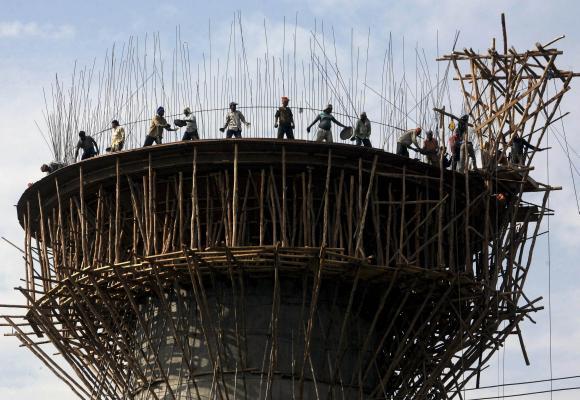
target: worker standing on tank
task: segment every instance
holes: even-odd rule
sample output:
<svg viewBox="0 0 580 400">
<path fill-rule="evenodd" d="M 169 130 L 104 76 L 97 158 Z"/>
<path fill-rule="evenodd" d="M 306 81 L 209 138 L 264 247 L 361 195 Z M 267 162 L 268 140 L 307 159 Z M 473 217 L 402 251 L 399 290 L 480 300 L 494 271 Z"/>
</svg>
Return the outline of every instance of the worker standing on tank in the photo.
<svg viewBox="0 0 580 400">
<path fill-rule="evenodd" d="M 185 114 L 185 119 L 183 120 L 186 124 L 186 129 L 184 134 L 182 138 L 183 141 L 192 140 L 199 140 L 198 130 L 197 127 L 196 118 L 191 111 L 190 107 L 186 107 L 183 111 L 184 116 Z"/>
<path fill-rule="evenodd" d="M 282 106 L 278 108 L 275 114 L 275 121 L 274 128 L 278 128 L 277 135 L 277 139 L 283 139 L 285 134 L 288 139 L 294 139 L 293 130 L 295 126 L 292 111 L 288 106 L 289 102 L 289 98 L 285 96 L 281 98 L 282 102 Z"/>
<path fill-rule="evenodd" d="M 332 122 L 341 127 L 346 129 L 346 126 L 336 120 L 332 114 L 333 109 L 332 104 L 328 104 L 326 107 L 307 128 L 307 132 L 310 132 L 311 127 L 317 122 L 319 122 L 316 140 L 318 142 L 326 141 L 332 144 L 333 140 L 331 129 Z"/>
<path fill-rule="evenodd" d="M 397 140 L 397 147 L 396 154 L 408 158 L 409 154 L 408 149 L 411 149 L 418 152 L 421 152 L 417 139 L 421 135 L 422 129 L 418 127 L 407 131 Z M 413 144 L 415 148 L 411 147 Z"/>
<path fill-rule="evenodd" d="M 112 152 L 117 152 L 122 150 L 124 146 L 125 140 L 125 131 L 123 127 L 121 127 L 118 120 L 113 120 L 111 123 L 112 133 L 111 142 L 111 146 L 106 150 Z"/>
<path fill-rule="evenodd" d="M 370 121 L 367 116 L 366 112 L 363 111 L 360 115 L 360 117 L 356 125 L 353 138 L 356 140 L 356 146 L 364 145 L 366 147 L 372 147 L 371 143 L 369 138 L 371 134 L 371 125 Z"/>
<path fill-rule="evenodd" d="M 516 134 L 512 140 L 511 151 L 510 156 L 512 164 L 520 165 L 521 166 L 525 164 L 528 149 L 539 151 L 547 150 L 545 149 L 539 148 L 533 145 L 523 137 Z"/>
<path fill-rule="evenodd" d="M 151 146 L 153 143 L 160 144 L 162 143 L 163 135 L 163 130 L 172 131 L 177 131 L 177 127 L 173 130 L 164 117 L 165 110 L 161 105 L 157 110 L 156 115 L 152 119 L 150 127 L 143 147 Z"/>
<path fill-rule="evenodd" d="M 99 154 L 99 150 L 98 145 L 94 139 L 83 131 L 79 131 L 79 140 L 77 144 L 75 155 L 75 161 L 77 160 L 78 154 L 80 149 L 83 149 L 83 153 L 81 157 L 81 161 L 86 159 L 91 158 Z"/>
<path fill-rule="evenodd" d="M 226 138 L 228 139 L 233 137 L 237 138 L 241 138 L 242 124 L 249 128 L 250 123 L 246 121 L 244 116 L 241 112 L 237 110 L 237 103 L 232 101 L 229 105 L 230 111 L 226 114 L 225 123 L 223 127 L 219 129 L 222 132 L 226 131 Z"/>
<path fill-rule="evenodd" d="M 433 133 L 430 129 L 426 134 L 426 138 L 423 143 L 422 153 L 426 156 L 428 163 L 433 166 L 439 166 L 439 146 L 438 141 L 434 138 Z"/>
</svg>

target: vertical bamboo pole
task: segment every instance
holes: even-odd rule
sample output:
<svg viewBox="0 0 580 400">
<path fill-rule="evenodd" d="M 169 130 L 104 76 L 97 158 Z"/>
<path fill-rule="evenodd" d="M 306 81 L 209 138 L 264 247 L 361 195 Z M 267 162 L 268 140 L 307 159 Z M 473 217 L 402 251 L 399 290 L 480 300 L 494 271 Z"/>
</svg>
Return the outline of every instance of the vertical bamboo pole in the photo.
<svg viewBox="0 0 580 400">
<path fill-rule="evenodd" d="M 232 225 L 231 246 L 237 246 L 238 224 L 238 146 L 237 142 L 234 146 L 234 157 L 233 188 L 232 211 Z"/>
<path fill-rule="evenodd" d="M 286 178 L 286 148 L 284 145 L 282 148 L 282 196 L 281 229 L 281 233 L 282 246 L 284 247 L 288 245 L 287 235 L 286 216 L 287 211 L 286 210 L 287 201 L 286 200 L 287 191 Z"/>
<path fill-rule="evenodd" d="M 197 147 L 194 147 L 193 159 L 192 172 L 192 180 L 191 203 L 190 233 L 190 248 L 198 248 L 198 243 L 199 237 L 196 237 L 196 225 L 199 230 L 199 220 L 196 220 L 196 216 L 198 213 L 197 183 Z"/>
<path fill-rule="evenodd" d="M 121 234 L 120 229 L 120 208 L 121 204 L 120 191 L 120 178 L 121 180 L 120 171 L 120 162 L 118 157 L 116 157 L 115 169 L 116 173 L 116 179 L 115 202 L 115 255 L 114 262 L 119 264 L 120 260 L 120 254 L 121 250 L 120 235 Z"/>
</svg>

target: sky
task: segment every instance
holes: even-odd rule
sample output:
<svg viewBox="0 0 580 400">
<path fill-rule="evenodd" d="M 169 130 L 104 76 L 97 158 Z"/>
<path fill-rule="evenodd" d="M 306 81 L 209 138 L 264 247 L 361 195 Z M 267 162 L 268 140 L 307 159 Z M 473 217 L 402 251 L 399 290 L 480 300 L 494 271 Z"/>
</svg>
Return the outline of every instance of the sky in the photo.
<svg viewBox="0 0 580 400">
<path fill-rule="evenodd" d="M 300 28 L 311 30 L 315 19 L 335 28 L 339 32 L 337 45 L 344 50 L 348 47 L 348 35 L 339 34 L 352 29 L 364 37 L 369 29 L 377 45 L 391 34 L 412 44 L 419 42 L 432 57 L 430 61 L 435 68 L 436 40 L 438 36 L 440 53 L 450 52 L 455 32 L 460 31 L 459 48 L 468 47 L 484 52 L 490 45 L 492 37 L 501 38 L 500 13 L 506 12 L 509 42 L 519 50 L 533 47 L 536 42 L 545 43 L 563 34 L 567 37 L 557 45 L 565 54 L 558 59 L 560 68 L 580 71 L 580 27 L 577 20 L 580 4 L 575 1 L 554 0 L 548 3 L 544 0 L 429 1 L 425 0 L 392 1 L 388 0 L 320 0 L 316 2 L 281 0 L 269 3 L 255 0 L 198 2 L 190 1 L 100 1 L 28 0 L 24 2 L 0 0 L 0 120 L 4 121 L 2 145 L 0 151 L 0 235 L 18 244 L 23 243 L 23 232 L 18 224 L 14 206 L 28 183 L 41 178 L 40 165 L 50 159 L 50 151 L 39 134 L 36 122 L 42 124 L 43 88 L 48 88 L 56 75 L 65 76 L 71 72 L 75 62 L 85 65 L 101 58 L 113 44 L 125 41 L 131 36 L 140 36 L 157 32 L 170 41 L 178 24 L 184 37 L 198 52 L 205 49 L 209 20 L 214 28 L 216 38 L 226 33 L 235 12 L 240 10 L 246 28 L 259 31 L 265 19 L 272 32 L 281 27 L 285 16 L 291 21 L 298 15 Z M 482 378 L 482 386 L 549 378 L 551 369 L 554 377 L 580 375 L 580 297 L 578 259 L 580 255 L 580 220 L 567 156 L 548 135 L 553 150 L 536 158 L 534 179 L 564 188 L 551 196 L 550 205 L 556 212 L 549 220 L 550 231 L 539 240 L 527 285 L 529 298 L 544 297 L 542 304 L 547 309 L 533 316 L 536 324 L 527 322 L 521 325 L 532 366 L 525 366 L 517 341 L 513 337 L 491 360 Z M 74 395 L 13 337 L 3 335 L 0 339 L 0 399 L 74 399 Z M 0 303 L 20 303 L 23 299 L 12 289 L 22 284 L 23 264 L 19 251 L 0 241 Z M 563 120 L 570 147 L 580 150 L 580 109 L 580 86 L 573 82 L 571 91 L 562 103 L 562 111 L 572 113 Z M 548 383 L 466 393 L 466 399 L 548 389 Z M 577 399 L 579 391 L 522 397 L 533 399 Z M 555 382 L 554 387 L 580 386 L 580 379 Z M 579 157 L 572 154 L 572 162 L 579 163 Z M 550 359 L 550 318 L 551 322 L 551 364 Z M 7 328 L 2 328 L 1 333 L 11 333 Z"/>
</svg>

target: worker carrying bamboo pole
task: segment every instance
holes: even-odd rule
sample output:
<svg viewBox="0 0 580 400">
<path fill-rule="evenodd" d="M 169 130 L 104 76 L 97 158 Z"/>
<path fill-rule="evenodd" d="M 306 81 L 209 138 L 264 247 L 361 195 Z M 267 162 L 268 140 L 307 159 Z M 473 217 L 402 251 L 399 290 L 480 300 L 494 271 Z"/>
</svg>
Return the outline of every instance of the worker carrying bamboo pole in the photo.
<svg viewBox="0 0 580 400">
<path fill-rule="evenodd" d="M 295 126 L 294 123 L 293 114 L 291 110 L 288 106 L 289 102 L 289 98 L 285 96 L 281 97 L 282 106 L 278 108 L 275 114 L 275 121 L 274 128 L 278 128 L 277 135 L 277 139 L 283 139 L 285 134 L 288 139 L 294 139 L 293 130 Z"/>
<path fill-rule="evenodd" d="M 366 147 L 372 147 L 371 143 L 369 138 L 371 134 L 371 125 L 370 121 L 367 116 L 366 112 L 363 111 L 360 115 L 360 117 L 355 127 L 354 134 L 351 140 L 356 140 L 356 146 L 364 145 Z"/>
<path fill-rule="evenodd" d="M 438 141 L 434 138 L 433 133 L 430 129 L 426 134 L 426 138 L 423 143 L 422 152 L 426 157 L 429 164 L 433 166 L 439 166 L 439 146 Z"/>
<path fill-rule="evenodd" d="M 318 142 L 326 141 L 331 144 L 333 140 L 331 129 L 332 122 L 341 127 L 346 129 L 346 126 L 336 120 L 332 114 L 333 107 L 332 104 L 328 104 L 324 110 L 312 122 L 307 128 L 307 132 L 309 133 L 312 126 L 317 122 L 319 122 L 316 140 Z"/>
<path fill-rule="evenodd" d="M 81 157 L 81 161 L 86 159 L 91 158 L 99 154 L 99 150 L 98 145 L 94 139 L 83 131 L 79 131 L 79 140 L 77 144 L 76 149 L 74 160 L 76 161 L 78 156 L 79 150 L 82 149 L 83 153 Z"/>
<path fill-rule="evenodd" d="M 417 140 L 417 137 L 421 135 L 422 129 L 418 127 L 414 129 L 408 130 L 402 135 L 401 135 L 397 141 L 397 147 L 396 154 L 402 156 L 409 158 L 409 154 L 408 149 L 411 149 L 418 152 L 421 152 L 421 150 Z M 411 147 L 414 144 L 415 148 Z"/>
<path fill-rule="evenodd" d="M 222 132 L 226 131 L 226 138 L 228 139 L 233 137 L 237 138 L 241 138 L 242 124 L 249 128 L 250 123 L 246 121 L 244 116 L 241 112 L 237 110 L 237 103 L 232 101 L 229 105 L 230 111 L 226 114 L 225 123 L 223 127 L 219 129 Z"/>
<path fill-rule="evenodd" d="M 111 141 L 111 146 L 105 150 L 108 152 L 117 152 L 122 150 L 124 146 L 125 140 L 125 131 L 123 127 L 121 127 L 118 120 L 113 120 L 111 123 L 112 134 Z"/>
<path fill-rule="evenodd" d="M 183 141 L 192 140 L 199 140 L 198 128 L 197 127 L 196 118 L 191 111 L 190 107 L 184 107 L 183 114 L 185 115 L 185 119 L 183 120 L 186 124 L 186 129 L 184 134 L 182 138 Z"/>
<path fill-rule="evenodd" d="M 143 147 L 151 146 L 154 143 L 161 144 L 163 137 L 163 130 L 172 131 L 177 131 L 177 127 L 173 130 L 164 117 L 165 111 L 161 105 L 157 110 L 155 115 L 152 119 L 150 127 Z"/>
</svg>

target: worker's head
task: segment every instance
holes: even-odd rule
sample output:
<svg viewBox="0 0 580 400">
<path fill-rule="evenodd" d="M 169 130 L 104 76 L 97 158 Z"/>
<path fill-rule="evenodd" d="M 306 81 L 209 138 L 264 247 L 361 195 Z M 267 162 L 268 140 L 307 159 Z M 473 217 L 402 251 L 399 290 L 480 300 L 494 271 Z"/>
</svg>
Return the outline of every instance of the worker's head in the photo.
<svg viewBox="0 0 580 400">
<path fill-rule="evenodd" d="M 113 120 L 111 123 L 112 128 L 116 128 L 120 125 L 118 120 Z"/>
<path fill-rule="evenodd" d="M 42 164 L 40 168 L 41 171 L 44 172 L 48 172 L 49 170 L 49 168 L 47 164 Z"/>
<path fill-rule="evenodd" d="M 183 111 L 183 114 L 187 116 L 191 114 L 192 113 L 190 107 L 185 107 Z"/>
<path fill-rule="evenodd" d="M 235 111 L 236 109 L 237 103 L 235 102 L 230 102 L 229 106 L 230 110 Z"/>
<path fill-rule="evenodd" d="M 426 135 L 428 140 L 432 140 L 433 138 L 433 132 L 430 130 L 428 130 Z"/>
<path fill-rule="evenodd" d="M 287 96 L 283 96 L 281 99 L 282 104 L 283 106 L 287 106 L 289 103 L 289 98 Z"/>
<path fill-rule="evenodd" d="M 79 137 L 82 139 L 83 139 L 87 136 L 86 135 L 85 131 L 80 131 L 79 133 Z"/>
<path fill-rule="evenodd" d="M 415 129 L 416 136 L 417 135 L 421 135 L 422 131 L 422 128 L 418 127 Z"/>
<path fill-rule="evenodd" d="M 364 121 L 367 120 L 367 116 L 366 112 L 363 111 L 360 115 L 360 119 Z"/>
<path fill-rule="evenodd" d="M 460 119 L 461 121 L 466 122 L 468 121 L 469 117 L 467 114 L 465 115 L 463 115 Z"/>
<path fill-rule="evenodd" d="M 161 106 L 159 107 L 158 107 L 157 111 L 157 115 L 162 116 L 164 116 L 165 111 L 163 107 Z"/>
<path fill-rule="evenodd" d="M 328 112 L 326 113 L 331 113 L 333 109 L 333 108 L 332 104 L 328 104 L 323 111 Z"/>
</svg>

